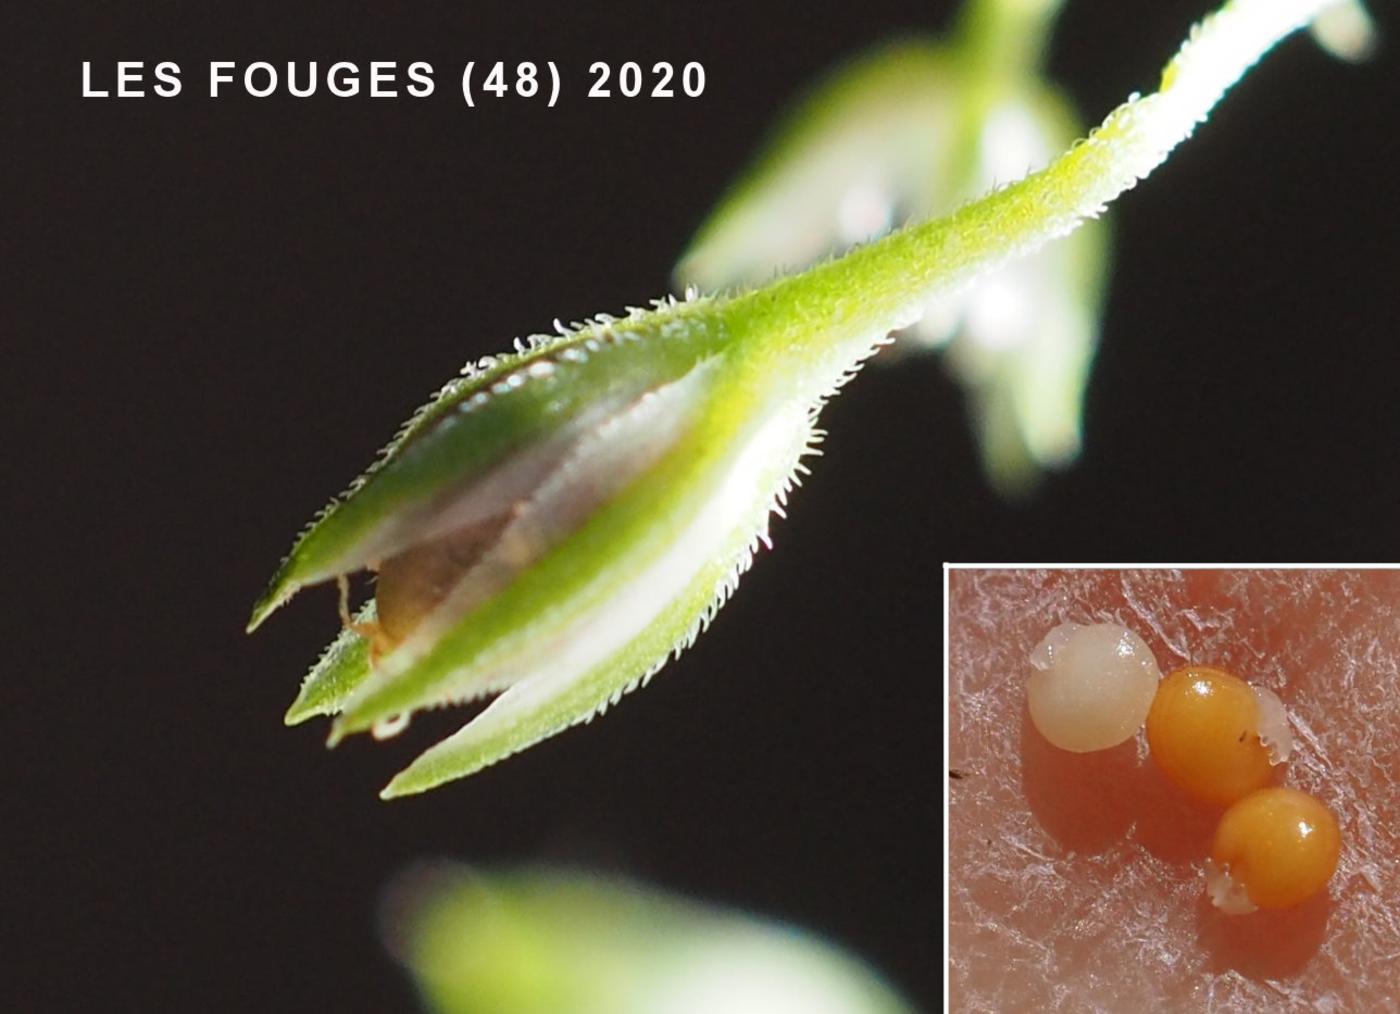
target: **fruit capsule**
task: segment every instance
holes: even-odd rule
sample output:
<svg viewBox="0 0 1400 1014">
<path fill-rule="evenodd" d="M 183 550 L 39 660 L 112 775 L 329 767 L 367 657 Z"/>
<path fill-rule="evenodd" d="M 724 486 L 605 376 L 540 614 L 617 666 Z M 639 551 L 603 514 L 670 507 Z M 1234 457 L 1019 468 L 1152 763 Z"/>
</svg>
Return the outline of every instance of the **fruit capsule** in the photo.
<svg viewBox="0 0 1400 1014">
<path fill-rule="evenodd" d="M 1287 736 L 1282 709 L 1272 694 L 1262 691 L 1269 706 L 1261 709 L 1261 694 L 1243 680 L 1221 669 L 1204 666 L 1189 666 L 1174 671 L 1161 681 L 1146 719 L 1146 733 L 1153 758 L 1166 777 L 1185 792 L 1204 802 L 1226 806 L 1269 783 L 1273 763 L 1286 757 L 1286 750 L 1269 749 Z M 1265 722 L 1265 731 L 1261 740 L 1261 722 Z"/>
<path fill-rule="evenodd" d="M 1294 906 L 1322 890 L 1337 868 L 1340 846 L 1340 831 L 1333 813 L 1315 797 L 1291 788 L 1273 787 L 1254 792 L 1227 809 L 1218 825 L 1207 867 L 1207 889 L 1217 907 L 1232 914 L 1260 909 L 1279 909 Z"/>
</svg>

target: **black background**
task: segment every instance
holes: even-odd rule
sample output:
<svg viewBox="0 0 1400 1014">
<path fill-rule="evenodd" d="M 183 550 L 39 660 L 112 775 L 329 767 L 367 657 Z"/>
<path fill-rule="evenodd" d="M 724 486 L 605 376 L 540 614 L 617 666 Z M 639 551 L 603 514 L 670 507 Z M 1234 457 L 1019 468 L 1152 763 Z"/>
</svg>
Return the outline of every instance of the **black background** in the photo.
<svg viewBox="0 0 1400 1014">
<path fill-rule="evenodd" d="M 943 560 L 1366 560 L 1396 557 L 1396 473 L 1397 133 L 1400 87 L 1393 52 L 1360 69 L 1330 61 L 1301 39 L 1266 61 L 1171 164 L 1120 203 L 1115 272 L 1081 464 L 1021 507 L 999 504 L 979 478 L 958 392 L 929 360 L 869 371 L 826 413 L 827 453 L 736 600 L 694 651 L 607 717 L 463 783 L 387 806 L 375 790 L 453 720 L 422 720 L 398 742 L 322 749 L 323 725 L 284 730 L 280 718 L 306 665 L 336 629 L 332 593 L 312 590 L 250 640 L 241 633 L 247 609 L 301 524 L 368 461 L 405 415 L 468 358 L 505 348 L 513 336 L 662 294 L 671 261 L 786 99 L 839 56 L 898 31 L 945 25 L 951 4 L 868 0 L 781 5 L 532 4 L 44 5 L 4 14 L 3 340 L 5 640 L 5 967 L 0 1005 L 10 1009 L 410 1010 L 413 994 L 375 938 L 376 891 L 417 857 L 580 861 L 809 925 L 864 953 L 921 1005 L 936 1006 L 940 979 L 940 566 Z M 1203 4 L 1070 1 L 1057 33 L 1052 69 L 1091 118 L 1146 87 Z M 208 60 L 430 60 L 440 89 L 427 100 L 205 98 Z M 702 61 L 709 85 L 699 101 L 585 100 L 591 60 Z M 514 99 L 467 110 L 453 88 L 464 60 L 558 60 L 567 90 L 557 110 Z M 177 100 L 82 100 L 80 61 L 110 68 L 117 59 L 177 60 L 187 87 Z M 1379 12 L 1392 44 L 1400 30 L 1388 8 Z"/>
</svg>

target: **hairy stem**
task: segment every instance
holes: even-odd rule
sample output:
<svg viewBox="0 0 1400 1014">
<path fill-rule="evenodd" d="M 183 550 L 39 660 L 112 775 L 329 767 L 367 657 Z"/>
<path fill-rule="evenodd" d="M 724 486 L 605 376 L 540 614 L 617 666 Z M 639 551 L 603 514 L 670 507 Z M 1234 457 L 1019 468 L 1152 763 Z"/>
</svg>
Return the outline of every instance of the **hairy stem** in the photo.
<svg viewBox="0 0 1400 1014">
<path fill-rule="evenodd" d="M 970 204 L 946 217 L 919 224 L 810 270 L 739 298 L 731 310 L 777 339 L 771 352 L 778 358 L 839 356 L 873 335 L 909 325 L 931 297 L 1005 261 L 1025 255 L 1103 212 L 1107 204 L 1151 172 L 1203 121 L 1228 88 L 1279 41 L 1338 0 L 1232 0 L 1195 27 L 1188 40 L 1164 70 L 1159 91 L 1144 97 L 1135 96 L 1112 112 L 1097 130 L 1040 172 Z"/>
</svg>

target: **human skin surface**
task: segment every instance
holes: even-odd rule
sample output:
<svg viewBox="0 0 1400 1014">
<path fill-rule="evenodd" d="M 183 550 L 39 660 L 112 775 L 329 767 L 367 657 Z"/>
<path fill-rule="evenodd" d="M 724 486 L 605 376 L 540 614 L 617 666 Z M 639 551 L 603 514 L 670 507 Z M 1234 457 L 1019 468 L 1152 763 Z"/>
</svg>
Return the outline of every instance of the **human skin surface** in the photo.
<svg viewBox="0 0 1400 1014">
<path fill-rule="evenodd" d="M 1400 679 L 1400 571 L 1177 571 L 955 570 L 949 573 L 949 904 L 950 1000 L 954 1011 L 1400 1011 Z M 1210 907 L 1201 871 L 1221 809 L 1193 802 L 1167 783 L 1148 756 L 1144 734 L 1108 751 L 1077 755 L 1050 746 L 1029 721 L 1025 690 L 1029 654 L 1048 629 L 1065 621 L 1123 623 L 1145 638 L 1164 673 L 1188 662 L 1218 665 L 1278 693 L 1289 712 L 1295 744 L 1292 760 L 1276 769 L 1274 781 L 1314 793 L 1337 814 L 1343 837 L 1339 868 L 1324 892 L 1290 910 L 1229 917 Z"/>
</svg>

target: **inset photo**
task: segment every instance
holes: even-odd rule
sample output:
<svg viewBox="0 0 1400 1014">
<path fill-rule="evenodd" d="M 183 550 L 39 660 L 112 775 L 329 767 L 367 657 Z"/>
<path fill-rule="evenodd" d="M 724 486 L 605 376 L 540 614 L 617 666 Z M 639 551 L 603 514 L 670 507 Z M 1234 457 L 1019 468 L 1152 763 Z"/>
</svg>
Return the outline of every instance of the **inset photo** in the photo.
<svg viewBox="0 0 1400 1014">
<path fill-rule="evenodd" d="M 1390 1010 L 1400 972 L 1400 695 L 1400 569 L 1024 568 L 949 566 L 946 575 L 947 927 L 950 1008 L 955 1011 L 1078 1010 Z"/>
</svg>

